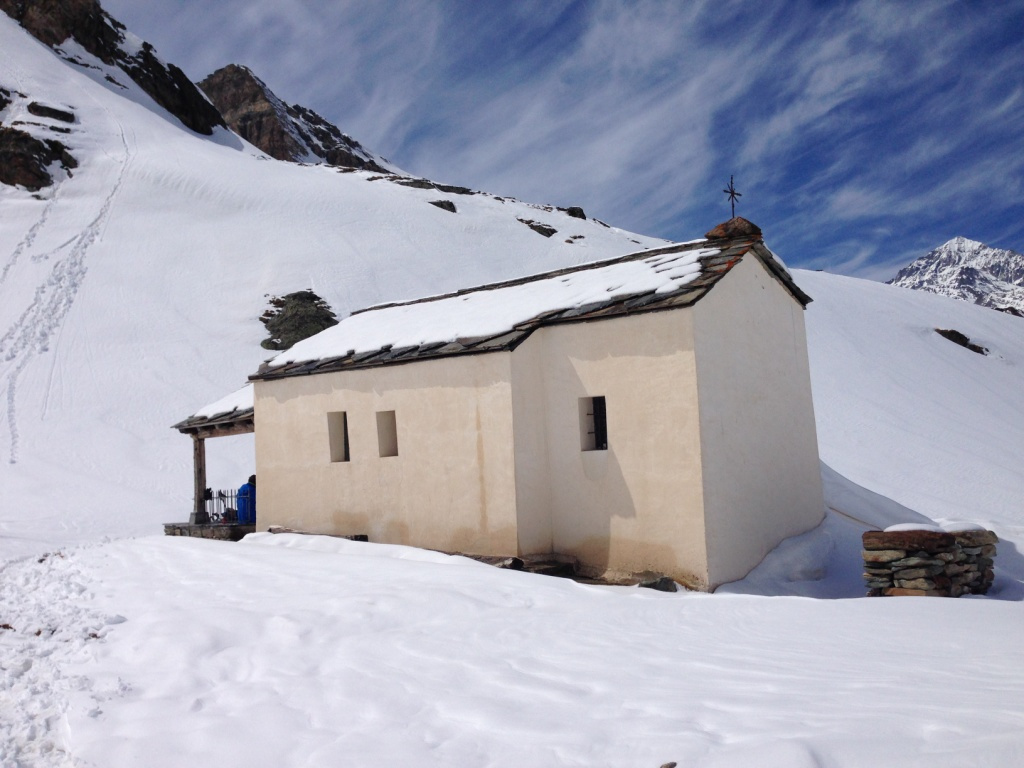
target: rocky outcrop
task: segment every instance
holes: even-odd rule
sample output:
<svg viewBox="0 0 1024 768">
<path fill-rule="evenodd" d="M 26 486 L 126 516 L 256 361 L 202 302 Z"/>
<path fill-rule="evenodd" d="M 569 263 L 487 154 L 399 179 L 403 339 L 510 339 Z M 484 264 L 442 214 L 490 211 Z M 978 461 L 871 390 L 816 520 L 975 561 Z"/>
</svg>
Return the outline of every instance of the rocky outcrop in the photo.
<svg viewBox="0 0 1024 768">
<path fill-rule="evenodd" d="M 230 128 L 252 144 L 276 159 L 295 162 L 321 162 L 338 167 L 361 169 L 390 174 L 387 162 L 367 151 L 359 142 L 343 133 L 334 125 L 310 109 L 297 105 L 289 105 L 277 97 L 262 80 L 246 67 L 232 64 L 217 70 L 198 84 L 221 113 Z"/>
<path fill-rule="evenodd" d="M 906 266 L 889 283 L 893 285 L 940 294 L 1021 316 L 1024 311 L 1024 255 L 1010 250 L 998 249 L 961 237 L 956 237 Z"/>
<path fill-rule="evenodd" d="M 557 229 L 549 225 L 534 220 L 517 217 L 517 220 L 529 227 L 529 228 L 545 237 L 550 237 L 557 233 Z"/>
<path fill-rule="evenodd" d="M 935 330 L 938 334 L 951 341 L 971 351 L 984 356 L 988 354 L 988 349 L 980 345 L 973 343 L 968 336 L 955 329 L 944 329 L 936 328 Z"/>
<path fill-rule="evenodd" d="M 247 68 L 231 64 L 215 72 L 200 82 L 199 86 L 220 111 L 230 129 L 272 157 L 280 160 L 297 161 L 305 159 L 307 152 L 296 134 L 282 117 L 284 106 L 269 90 L 264 83 L 253 75 Z"/>
<path fill-rule="evenodd" d="M 27 111 L 31 114 L 37 116 L 56 120 L 67 123 L 74 123 L 75 117 L 72 112 L 43 104 L 33 101 L 27 105 Z"/>
<path fill-rule="evenodd" d="M 0 126 L 0 183 L 13 186 L 20 186 L 34 192 L 51 185 L 53 180 L 48 168 L 55 162 L 59 162 L 62 167 L 69 172 L 78 165 L 62 143 L 56 140 L 41 140 L 23 131 L 13 128 Z"/>
<path fill-rule="evenodd" d="M 119 67 L 160 105 L 195 132 L 210 135 L 215 127 L 225 125 L 222 117 L 178 67 L 160 61 L 149 43 L 134 40 L 127 44 L 125 27 L 105 12 L 95 0 L 0 0 L 0 8 L 41 42 L 59 51 L 65 40 L 72 39 L 88 52 L 108 65 Z"/>
</svg>

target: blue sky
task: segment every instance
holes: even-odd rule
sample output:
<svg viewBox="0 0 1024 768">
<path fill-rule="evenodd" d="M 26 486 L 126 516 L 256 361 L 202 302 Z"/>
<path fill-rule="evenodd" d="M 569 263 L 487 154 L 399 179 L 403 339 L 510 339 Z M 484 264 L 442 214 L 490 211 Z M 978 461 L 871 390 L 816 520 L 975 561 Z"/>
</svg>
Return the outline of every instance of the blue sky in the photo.
<svg viewBox="0 0 1024 768">
<path fill-rule="evenodd" d="M 334 0 L 165 0 L 159 3 L 103 0 L 103 6 L 196 80 L 230 62 L 249 65 L 283 100 L 313 108 L 358 140 L 412 173 L 531 201 L 583 207 L 588 214 L 627 229 L 671 239 L 693 239 L 730 215 L 723 189 L 732 173 L 743 196 L 736 211 L 763 227 L 767 242 L 791 265 L 880 279 L 956 234 L 1024 252 L 1024 2 L 691 2 L 379 0 L 359 3 Z"/>
</svg>

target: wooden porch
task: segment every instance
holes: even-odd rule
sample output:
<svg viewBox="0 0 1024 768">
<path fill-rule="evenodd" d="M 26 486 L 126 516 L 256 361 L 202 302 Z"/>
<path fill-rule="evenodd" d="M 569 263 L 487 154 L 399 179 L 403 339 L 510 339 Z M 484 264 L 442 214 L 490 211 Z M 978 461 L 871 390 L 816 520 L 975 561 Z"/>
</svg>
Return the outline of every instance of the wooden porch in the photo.
<svg viewBox="0 0 1024 768">
<path fill-rule="evenodd" d="M 256 530 L 256 525 L 212 519 L 207 505 L 214 500 L 207 486 L 206 451 L 206 439 L 254 433 L 254 410 L 252 406 L 245 408 L 237 408 L 210 416 L 206 415 L 194 415 L 174 425 L 174 429 L 191 437 L 193 442 L 194 484 L 193 506 L 187 523 L 168 523 L 164 525 L 166 535 L 199 537 L 220 540 L 237 541 Z"/>
</svg>

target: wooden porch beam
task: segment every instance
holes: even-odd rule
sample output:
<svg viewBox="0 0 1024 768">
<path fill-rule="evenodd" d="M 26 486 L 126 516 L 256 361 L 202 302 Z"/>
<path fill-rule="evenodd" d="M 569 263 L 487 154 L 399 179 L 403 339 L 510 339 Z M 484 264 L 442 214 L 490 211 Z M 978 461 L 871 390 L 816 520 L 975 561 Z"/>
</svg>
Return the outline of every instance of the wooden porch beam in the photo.
<svg viewBox="0 0 1024 768">
<path fill-rule="evenodd" d="M 205 439 L 197 434 L 193 434 L 194 484 L 194 507 L 190 522 L 194 524 L 205 524 L 209 522 L 209 517 L 205 508 L 205 491 L 207 483 L 206 476 Z"/>
</svg>

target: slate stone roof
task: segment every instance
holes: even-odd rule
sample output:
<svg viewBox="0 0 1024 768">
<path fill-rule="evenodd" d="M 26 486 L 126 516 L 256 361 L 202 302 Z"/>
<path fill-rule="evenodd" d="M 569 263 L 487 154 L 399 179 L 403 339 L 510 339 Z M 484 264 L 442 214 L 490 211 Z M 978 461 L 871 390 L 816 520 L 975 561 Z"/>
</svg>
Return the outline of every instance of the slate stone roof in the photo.
<svg viewBox="0 0 1024 768">
<path fill-rule="evenodd" d="M 202 408 L 187 418 L 172 426 L 183 433 L 203 437 L 224 436 L 254 432 L 253 386 L 251 383 L 217 401 Z"/>
<path fill-rule="evenodd" d="M 803 307 L 812 300 L 794 283 L 785 267 L 764 244 L 760 228 L 737 216 L 708 232 L 705 239 L 647 250 L 611 259 L 467 289 L 448 294 L 410 301 L 379 305 L 352 313 L 351 317 L 365 313 L 386 313 L 390 310 L 433 302 L 449 302 L 453 311 L 458 311 L 458 303 L 451 300 L 514 287 L 546 283 L 587 272 L 635 262 L 644 262 L 655 272 L 671 271 L 675 263 L 690 264 L 691 270 L 676 283 L 664 284 L 657 288 L 624 293 L 620 290 L 596 301 L 579 305 L 551 308 L 500 332 L 396 347 L 392 344 L 379 345 L 375 348 L 307 359 L 278 362 L 282 356 L 261 366 L 249 380 L 263 380 L 365 368 L 459 355 L 512 350 L 539 327 L 563 323 L 586 321 L 692 306 L 705 296 L 737 264 L 748 255 L 760 260 L 766 268 Z M 343 331 L 343 323 L 323 333 Z"/>
<path fill-rule="evenodd" d="M 250 433 L 254 431 L 254 408 L 238 410 L 212 417 L 198 416 L 191 416 L 180 422 L 175 424 L 171 427 L 185 434 L 192 434 L 202 437 L 224 436 Z"/>
</svg>

